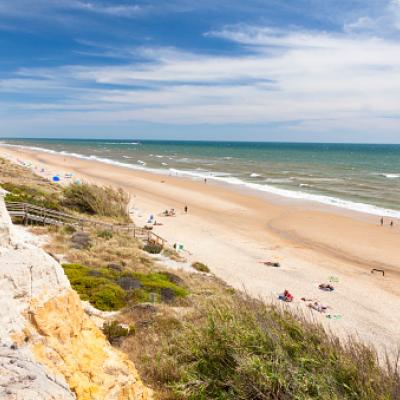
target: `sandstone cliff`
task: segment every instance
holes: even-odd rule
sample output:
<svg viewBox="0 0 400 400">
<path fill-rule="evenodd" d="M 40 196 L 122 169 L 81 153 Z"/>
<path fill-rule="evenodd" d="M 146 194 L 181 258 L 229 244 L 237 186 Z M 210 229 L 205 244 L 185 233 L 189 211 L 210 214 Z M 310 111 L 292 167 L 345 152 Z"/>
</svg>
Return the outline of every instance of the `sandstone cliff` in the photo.
<svg viewBox="0 0 400 400">
<path fill-rule="evenodd" d="M 79 297 L 72 289 L 60 265 L 40 249 L 21 240 L 12 224 L 4 205 L 2 194 L 0 192 L 0 399 L 37 400 L 64 399 L 100 400 L 145 400 L 150 398 L 149 392 L 142 383 L 133 364 L 121 353 L 112 348 L 104 336 L 84 312 Z"/>
</svg>

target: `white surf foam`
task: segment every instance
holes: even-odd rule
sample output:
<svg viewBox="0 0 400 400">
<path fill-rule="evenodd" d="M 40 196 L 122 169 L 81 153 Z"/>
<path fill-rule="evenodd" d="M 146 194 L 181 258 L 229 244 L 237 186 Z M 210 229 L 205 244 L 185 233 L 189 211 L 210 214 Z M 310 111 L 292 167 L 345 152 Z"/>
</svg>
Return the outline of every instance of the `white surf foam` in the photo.
<svg viewBox="0 0 400 400">
<path fill-rule="evenodd" d="M 387 177 L 385 178 L 393 179 L 400 178 L 400 175 L 398 174 L 394 174 L 388 173 L 390 174 L 383 174 L 383 176 Z"/>
<path fill-rule="evenodd" d="M 52 154 L 60 154 L 88 160 L 95 160 L 107 164 L 114 165 L 139 170 L 163 174 L 173 173 L 179 176 L 184 176 L 196 179 L 203 179 L 205 178 L 225 183 L 244 187 L 263 192 L 270 193 L 288 198 L 300 200 L 312 201 L 327 205 L 377 216 L 382 216 L 394 218 L 400 218 L 400 211 L 379 207 L 374 205 L 346 200 L 328 196 L 297 191 L 279 188 L 266 184 L 246 182 L 238 178 L 231 176 L 219 176 L 215 173 L 198 171 L 189 171 L 171 168 L 169 170 L 144 167 L 143 165 L 129 164 L 105 158 L 94 156 L 87 156 L 80 154 L 63 151 L 60 152 L 40 147 L 9 144 L 0 144 L 3 146 L 22 148 L 44 152 Z"/>
<path fill-rule="evenodd" d="M 138 145 L 141 143 L 137 142 L 106 142 L 103 144 L 112 145 Z"/>
</svg>

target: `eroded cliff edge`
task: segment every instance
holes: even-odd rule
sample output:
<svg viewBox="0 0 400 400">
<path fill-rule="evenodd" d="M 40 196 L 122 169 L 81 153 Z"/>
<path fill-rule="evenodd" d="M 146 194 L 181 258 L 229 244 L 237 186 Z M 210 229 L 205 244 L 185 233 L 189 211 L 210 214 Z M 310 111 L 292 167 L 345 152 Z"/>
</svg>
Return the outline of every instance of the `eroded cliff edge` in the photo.
<svg viewBox="0 0 400 400">
<path fill-rule="evenodd" d="M 3 196 L 0 188 L 0 399 L 47 400 L 53 399 L 104 400 L 143 400 L 150 399 L 150 392 L 142 383 L 132 362 L 123 354 L 112 348 L 104 336 L 84 312 L 79 297 L 71 288 L 61 266 L 41 249 L 24 241 L 13 226 L 4 205 Z"/>
</svg>

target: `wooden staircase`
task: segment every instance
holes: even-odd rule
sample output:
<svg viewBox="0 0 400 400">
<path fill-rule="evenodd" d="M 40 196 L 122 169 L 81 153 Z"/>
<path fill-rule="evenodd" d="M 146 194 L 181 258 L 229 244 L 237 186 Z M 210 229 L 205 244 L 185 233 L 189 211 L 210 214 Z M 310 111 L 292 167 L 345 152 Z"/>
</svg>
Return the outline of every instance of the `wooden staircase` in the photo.
<svg viewBox="0 0 400 400">
<path fill-rule="evenodd" d="M 6 207 L 10 216 L 16 218 L 21 218 L 24 224 L 26 225 L 31 222 L 46 225 L 46 224 L 58 226 L 71 226 L 83 230 L 88 227 L 106 230 L 113 232 L 125 233 L 146 242 L 159 244 L 164 247 L 167 241 L 150 230 L 130 224 L 113 224 L 100 221 L 77 217 L 66 213 L 44 208 L 27 203 L 13 202 L 6 202 Z"/>
</svg>

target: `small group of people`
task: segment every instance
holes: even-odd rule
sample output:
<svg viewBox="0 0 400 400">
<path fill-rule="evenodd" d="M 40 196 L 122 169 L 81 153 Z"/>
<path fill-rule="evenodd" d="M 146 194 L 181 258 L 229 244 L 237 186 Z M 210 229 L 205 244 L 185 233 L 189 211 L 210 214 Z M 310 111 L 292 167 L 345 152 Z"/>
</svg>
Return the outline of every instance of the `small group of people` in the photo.
<svg viewBox="0 0 400 400">
<path fill-rule="evenodd" d="M 163 213 L 163 216 L 176 216 L 176 213 L 174 208 L 169 209 L 171 210 L 166 209 Z"/>
<path fill-rule="evenodd" d="M 308 307 L 321 313 L 325 313 L 328 308 L 330 308 L 330 307 L 323 304 L 319 301 L 316 299 L 303 297 L 301 300 L 308 303 L 307 306 Z M 286 289 L 282 292 L 284 293 L 279 294 L 278 299 L 285 302 L 291 302 L 294 300 L 294 296 Z M 331 292 L 335 290 L 334 286 L 328 283 L 321 283 L 318 287 L 319 289 L 324 291 Z"/>
<path fill-rule="evenodd" d="M 380 225 L 383 226 L 384 224 L 384 219 L 382 216 L 380 220 Z M 395 221 L 391 220 L 389 225 L 391 226 L 389 227 L 393 227 L 394 226 L 394 222 Z"/>
<path fill-rule="evenodd" d="M 176 216 L 176 212 L 174 208 L 169 209 L 171 210 L 166 209 L 162 214 L 164 216 Z M 184 207 L 184 211 L 187 215 L 188 211 L 188 207 L 186 204 Z"/>
</svg>

